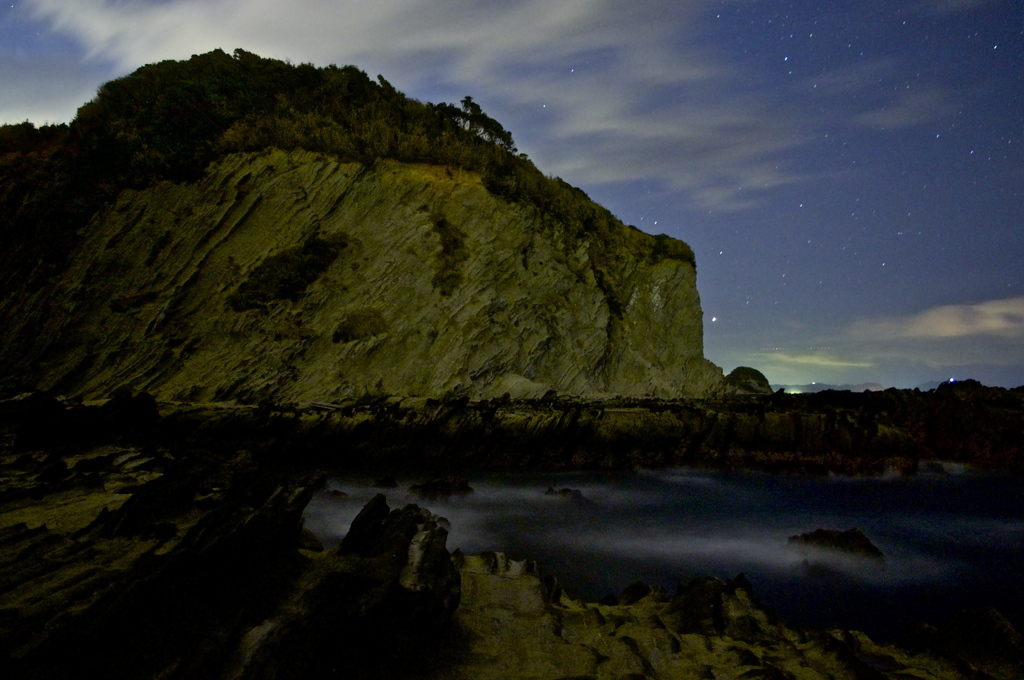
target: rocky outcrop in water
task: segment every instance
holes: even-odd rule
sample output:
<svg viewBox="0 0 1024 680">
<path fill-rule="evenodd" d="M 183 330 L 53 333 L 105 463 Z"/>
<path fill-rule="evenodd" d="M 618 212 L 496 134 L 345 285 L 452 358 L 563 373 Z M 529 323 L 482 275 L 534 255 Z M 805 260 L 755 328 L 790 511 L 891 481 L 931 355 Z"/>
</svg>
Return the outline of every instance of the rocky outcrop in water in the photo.
<svg viewBox="0 0 1024 680">
<path fill-rule="evenodd" d="M 789 537 L 788 542 L 790 546 L 805 547 L 837 551 L 849 554 L 880 559 L 884 557 L 883 553 L 870 540 L 860 529 L 855 527 L 844 531 L 825 529 L 817 529 L 813 531 Z"/>
</svg>

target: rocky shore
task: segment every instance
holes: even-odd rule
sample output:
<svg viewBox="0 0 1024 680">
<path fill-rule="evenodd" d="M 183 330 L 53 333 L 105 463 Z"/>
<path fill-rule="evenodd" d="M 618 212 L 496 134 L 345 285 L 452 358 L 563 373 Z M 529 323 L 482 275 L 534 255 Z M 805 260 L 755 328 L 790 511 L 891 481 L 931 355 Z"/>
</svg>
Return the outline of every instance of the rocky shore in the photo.
<svg viewBox="0 0 1024 680">
<path fill-rule="evenodd" d="M 499 554 L 449 555 L 446 521 L 417 505 L 391 509 L 380 496 L 363 508 L 342 544 L 327 551 L 302 525 L 302 511 L 329 471 L 346 468 L 431 471 L 424 480 L 475 467 L 619 468 L 640 465 L 710 464 L 810 471 L 876 471 L 892 465 L 910 472 L 920 459 L 938 457 L 1019 471 L 1020 392 L 944 390 L 929 394 L 829 395 L 813 400 L 779 396 L 731 403 L 623 402 L 614 404 L 481 402 L 321 404 L 306 408 L 168 405 L 123 390 L 103 404 L 73 404 L 36 393 L 0 403 L 0 673 L 6 678 L 106 677 L 111 678 L 490 678 L 1019 678 L 1024 670 L 1024 645 L 1010 623 L 994 611 L 967 613 L 940 627 L 922 626 L 905 646 L 878 645 L 857 631 L 794 631 L 762 608 L 745 580 L 696 579 L 669 593 L 637 583 L 613 602 L 587 603 L 572 599 L 533 563 L 511 561 Z"/>
<path fill-rule="evenodd" d="M 211 448 L 260 450 L 276 463 L 344 470 L 389 469 L 460 472 L 477 469 L 627 469 L 684 466 L 810 473 L 879 474 L 892 470 L 912 474 L 922 461 L 941 460 L 1018 473 L 1024 470 L 1024 387 L 1007 390 L 962 380 L 929 392 L 910 390 L 856 393 L 842 392 L 703 400 L 620 400 L 598 402 L 553 396 L 540 400 L 451 400 L 379 398 L 333 403 L 239 405 L 162 403 L 158 406 L 126 392 L 102 406 L 67 405 L 37 394 L 22 410 L 22 437 L 53 437 L 57 433 L 105 426 L 115 416 L 161 441 L 181 445 L 187 442 Z M 148 409 L 148 413 L 116 415 L 127 409 Z M 21 403 L 12 400 L 3 407 L 16 412 Z"/>
</svg>

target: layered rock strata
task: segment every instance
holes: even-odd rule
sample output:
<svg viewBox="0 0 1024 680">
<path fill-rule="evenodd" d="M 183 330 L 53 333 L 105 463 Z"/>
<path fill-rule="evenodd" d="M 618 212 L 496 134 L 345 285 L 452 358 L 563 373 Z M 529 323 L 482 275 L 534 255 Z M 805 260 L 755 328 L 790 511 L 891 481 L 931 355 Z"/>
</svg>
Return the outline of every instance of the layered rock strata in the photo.
<svg viewBox="0 0 1024 680">
<path fill-rule="evenodd" d="M 201 181 L 125 191 L 85 228 L 67 269 L 44 288 L 0 301 L 0 312 L 12 324 L 0 331 L 0 351 L 6 372 L 35 387 L 93 398 L 126 384 L 164 400 L 329 401 L 371 395 L 538 398 L 551 391 L 578 396 L 693 397 L 714 393 L 723 387 L 722 371 L 703 358 L 702 318 L 692 256 L 683 244 L 621 226 L 612 242 L 598 234 L 572 234 L 532 206 L 509 203 L 490 194 L 476 174 L 382 160 L 372 168 L 311 153 L 270 151 L 227 156 L 211 165 Z"/>
</svg>

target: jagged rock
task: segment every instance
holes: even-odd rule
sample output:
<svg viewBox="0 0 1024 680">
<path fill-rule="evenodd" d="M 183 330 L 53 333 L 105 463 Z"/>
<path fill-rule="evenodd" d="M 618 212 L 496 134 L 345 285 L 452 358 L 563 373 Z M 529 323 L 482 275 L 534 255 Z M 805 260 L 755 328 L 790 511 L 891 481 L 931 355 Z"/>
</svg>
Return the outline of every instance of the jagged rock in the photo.
<svg viewBox="0 0 1024 680">
<path fill-rule="evenodd" d="M 460 579 L 445 545 L 447 532 L 432 514 L 413 505 L 391 512 L 379 495 L 368 504 L 352 524 L 359 538 L 316 556 L 278 611 L 246 632 L 234 655 L 235 663 L 223 677 L 248 679 L 322 677 L 344 669 L 347 677 L 402 677 L 402 662 L 418 665 L 417 656 L 431 651 L 447 628 L 461 597 Z"/>
<path fill-rule="evenodd" d="M 665 608 L 663 618 L 668 626 L 680 634 L 725 635 L 752 643 L 778 638 L 778 622 L 764 610 L 754 597 L 752 587 L 742 574 L 726 582 L 714 577 L 697 578 L 684 585 L 680 584 L 675 595 Z"/>
<path fill-rule="evenodd" d="M 426 500 L 444 499 L 454 495 L 465 495 L 474 492 L 466 478 L 458 476 L 448 476 L 446 477 L 432 479 L 409 487 L 409 492 Z"/>
<path fill-rule="evenodd" d="M 462 648 L 451 656 L 443 675 L 447 679 L 593 678 L 597 680 L 620 680 L 624 678 L 734 678 L 788 680 L 878 679 L 904 677 L 955 679 L 970 677 L 957 664 L 929 654 L 919 654 L 894 646 L 877 644 L 862 633 L 842 631 L 814 632 L 792 630 L 776 620 L 759 605 L 748 582 L 741 576 L 727 582 L 716 579 L 699 579 L 683 585 L 670 601 L 645 584 L 633 584 L 615 604 L 592 604 L 571 599 L 559 588 L 548 588 L 543 574 L 534 563 L 513 561 L 498 552 L 475 556 L 457 555 L 463 586 L 463 601 L 454 618 L 454 633 Z"/>
<path fill-rule="evenodd" d="M 377 676 L 430 652 L 459 601 L 459 578 L 445 547 L 447 522 L 413 506 L 391 512 L 386 504 L 370 503 L 354 524 L 350 539 L 337 549 L 325 552 L 317 539 L 302 529 L 302 513 L 323 475 L 279 479 L 256 464 L 248 450 L 227 457 L 209 452 L 182 456 L 161 475 L 138 471 L 136 485 L 120 487 L 131 495 L 92 490 L 73 506 L 66 490 L 55 492 L 30 472 L 23 483 L 44 487 L 37 498 L 0 506 L 0 673 L 6 678 L 73 677 L 142 678 L 228 677 L 245 678 L 318 677 L 343 664 L 351 677 Z M 66 466 L 63 475 L 100 475 L 112 481 L 128 475 L 123 469 L 140 454 L 101 451 L 80 460 L 97 461 L 81 474 Z M 9 523 L 21 515 L 34 523 Z"/>
<path fill-rule="evenodd" d="M 862 531 L 855 527 L 844 531 L 821 529 L 789 537 L 788 544 L 796 546 L 806 546 L 823 549 L 833 550 L 851 554 L 880 559 L 885 555 L 870 540 Z"/>
<path fill-rule="evenodd" d="M 636 603 L 646 597 L 652 597 L 659 601 L 667 602 L 669 599 L 668 592 L 659 586 L 652 586 L 641 581 L 636 581 L 624 589 L 617 600 L 616 604 L 623 605 L 631 605 Z"/>
</svg>

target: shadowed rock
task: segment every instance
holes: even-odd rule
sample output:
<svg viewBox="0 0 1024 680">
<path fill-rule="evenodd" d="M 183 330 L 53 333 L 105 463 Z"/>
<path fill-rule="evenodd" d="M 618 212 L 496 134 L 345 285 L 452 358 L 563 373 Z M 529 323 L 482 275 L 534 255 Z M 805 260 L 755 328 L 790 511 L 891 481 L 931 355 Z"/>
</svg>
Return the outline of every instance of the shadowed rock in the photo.
<svg viewBox="0 0 1024 680">
<path fill-rule="evenodd" d="M 422 663 L 445 630 L 460 598 L 459 578 L 446 548 L 446 522 L 413 505 L 392 512 L 379 496 L 360 513 L 346 539 L 336 550 L 324 551 L 317 538 L 302 528 L 302 512 L 323 477 L 279 478 L 255 464 L 248 451 L 225 457 L 207 452 L 190 460 L 184 455 L 162 474 L 125 468 L 140 457 L 136 454 L 91 456 L 83 474 L 59 461 L 63 472 L 46 474 L 66 485 L 82 475 L 98 475 L 131 495 L 106 492 L 102 484 L 75 497 L 65 488 L 56 496 L 36 474 L 37 465 L 23 473 L 9 466 L 10 479 L 42 489 L 31 504 L 21 499 L 11 507 L 28 521 L 0 528 L 0 673 L 10 679 L 62 677 L 267 679 L 328 676 L 337 668 L 346 668 L 347 677 L 404 677 L 403 664 Z M 4 522 L 9 520 L 9 506 L 2 506 Z"/>
<path fill-rule="evenodd" d="M 736 396 L 764 396 L 774 394 L 770 384 L 762 373 L 756 369 L 748 367 L 740 366 L 733 370 L 726 378 L 726 392 Z"/>
</svg>

